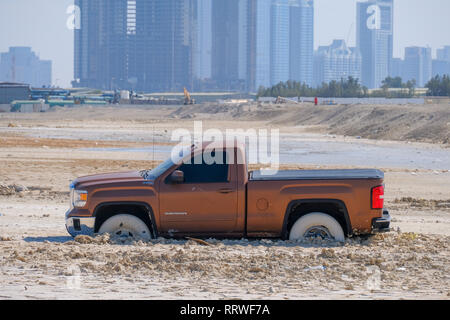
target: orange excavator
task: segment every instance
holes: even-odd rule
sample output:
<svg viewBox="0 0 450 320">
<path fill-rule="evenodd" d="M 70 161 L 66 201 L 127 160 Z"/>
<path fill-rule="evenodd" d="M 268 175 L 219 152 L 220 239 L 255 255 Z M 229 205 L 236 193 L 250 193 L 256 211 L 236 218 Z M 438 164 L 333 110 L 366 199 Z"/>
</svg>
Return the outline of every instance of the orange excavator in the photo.
<svg viewBox="0 0 450 320">
<path fill-rule="evenodd" d="M 195 103 L 195 99 L 191 98 L 190 94 L 186 88 L 184 88 L 184 105 L 194 105 Z"/>
</svg>

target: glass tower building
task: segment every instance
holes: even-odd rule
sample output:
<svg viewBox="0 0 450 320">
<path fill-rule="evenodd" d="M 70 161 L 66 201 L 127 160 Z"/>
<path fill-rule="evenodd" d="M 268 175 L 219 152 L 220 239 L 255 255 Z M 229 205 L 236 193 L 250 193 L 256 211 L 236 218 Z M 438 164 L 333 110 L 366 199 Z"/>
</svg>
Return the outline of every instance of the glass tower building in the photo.
<svg viewBox="0 0 450 320">
<path fill-rule="evenodd" d="M 431 78 L 432 74 L 432 57 L 431 48 L 419 47 L 406 47 L 405 50 L 405 58 L 403 66 L 404 81 L 415 80 L 418 87 L 424 87 Z"/>
<path fill-rule="evenodd" d="M 212 33 L 212 0 L 197 0 L 196 25 L 196 47 L 194 61 L 194 76 L 198 79 L 211 79 L 211 67 Z"/>
<path fill-rule="evenodd" d="M 274 85 L 289 80 L 290 73 L 289 69 L 290 53 L 290 13 L 289 0 L 275 0 L 272 5 L 271 20 L 271 84 Z"/>
<path fill-rule="evenodd" d="M 128 80 L 127 47 L 128 49 L 128 22 L 127 18 L 128 8 L 128 0 L 109 1 L 105 0 L 75 0 L 75 4 L 80 8 L 80 29 L 75 29 L 74 42 L 75 40 L 74 71 L 75 80 L 73 83 L 74 86 L 90 87 L 102 89 L 113 89 L 120 88 L 127 86 Z"/>
<path fill-rule="evenodd" d="M 290 5 L 290 80 L 294 80 L 301 83 L 305 83 L 309 85 L 313 84 L 314 39 L 314 4 L 313 0 L 291 0 Z"/>
<path fill-rule="evenodd" d="M 390 73 L 390 67 L 393 54 L 393 0 L 368 0 L 370 1 L 357 3 L 357 44 L 362 56 L 362 83 L 369 88 L 379 88 L 382 82 Z"/>
<path fill-rule="evenodd" d="M 247 89 L 250 91 L 256 91 L 260 86 L 269 87 L 271 83 L 271 12 L 272 0 L 248 0 L 248 38 L 247 42 L 248 46 L 247 54 Z"/>
</svg>

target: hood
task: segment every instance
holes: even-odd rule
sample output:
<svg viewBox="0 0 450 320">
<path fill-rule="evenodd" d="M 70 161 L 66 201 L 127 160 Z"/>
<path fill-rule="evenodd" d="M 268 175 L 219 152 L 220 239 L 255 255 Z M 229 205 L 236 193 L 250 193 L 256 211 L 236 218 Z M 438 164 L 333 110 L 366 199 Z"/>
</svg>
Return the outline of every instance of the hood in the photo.
<svg viewBox="0 0 450 320">
<path fill-rule="evenodd" d="M 108 183 L 114 183 L 127 182 L 140 181 L 144 180 L 139 171 L 128 171 L 130 172 L 107 173 L 103 174 L 91 175 L 77 178 L 72 184 L 76 187 L 81 184 L 86 187 L 93 185 Z"/>
</svg>

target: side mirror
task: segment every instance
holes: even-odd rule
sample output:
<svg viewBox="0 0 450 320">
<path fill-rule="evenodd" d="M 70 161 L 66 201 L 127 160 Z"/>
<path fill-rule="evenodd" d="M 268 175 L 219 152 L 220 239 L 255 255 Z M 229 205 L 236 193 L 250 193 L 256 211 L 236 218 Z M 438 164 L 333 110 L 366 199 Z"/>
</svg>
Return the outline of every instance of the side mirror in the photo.
<svg viewBox="0 0 450 320">
<path fill-rule="evenodd" d="M 184 172 L 177 170 L 170 175 L 170 182 L 176 184 L 185 182 L 184 181 Z"/>
</svg>

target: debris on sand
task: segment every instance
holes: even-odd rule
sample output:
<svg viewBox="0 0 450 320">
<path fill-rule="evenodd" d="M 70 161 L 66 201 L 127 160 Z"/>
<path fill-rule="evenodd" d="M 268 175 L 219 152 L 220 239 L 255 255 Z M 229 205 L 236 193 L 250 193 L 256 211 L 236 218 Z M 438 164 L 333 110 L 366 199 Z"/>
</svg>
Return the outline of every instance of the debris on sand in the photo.
<svg viewBox="0 0 450 320">
<path fill-rule="evenodd" d="M 10 185 L 0 184 L 0 195 L 9 196 L 28 191 L 27 187 L 26 187 L 22 185 Z"/>
<path fill-rule="evenodd" d="M 304 271 L 311 271 L 316 270 L 325 271 L 326 269 L 326 267 L 321 265 L 322 266 L 314 266 L 305 268 Z"/>
<path fill-rule="evenodd" d="M 15 190 L 9 186 L 1 184 L 0 185 L 0 195 L 8 196 L 13 195 L 15 194 Z"/>
<path fill-rule="evenodd" d="M 106 233 L 107 234 L 104 234 L 93 237 L 85 235 L 79 235 L 74 238 L 74 241 L 81 244 L 110 244 L 110 235 Z"/>
<path fill-rule="evenodd" d="M 190 240 L 202 245 L 206 246 L 210 246 L 211 244 L 203 240 L 195 238 L 187 237 L 185 238 L 188 240 Z"/>
<path fill-rule="evenodd" d="M 412 207 L 436 209 L 437 208 L 450 209 L 450 199 L 448 200 L 436 200 L 418 199 L 410 197 L 403 197 L 399 199 L 398 198 L 394 200 L 394 203 L 399 204 L 407 204 Z"/>
</svg>

